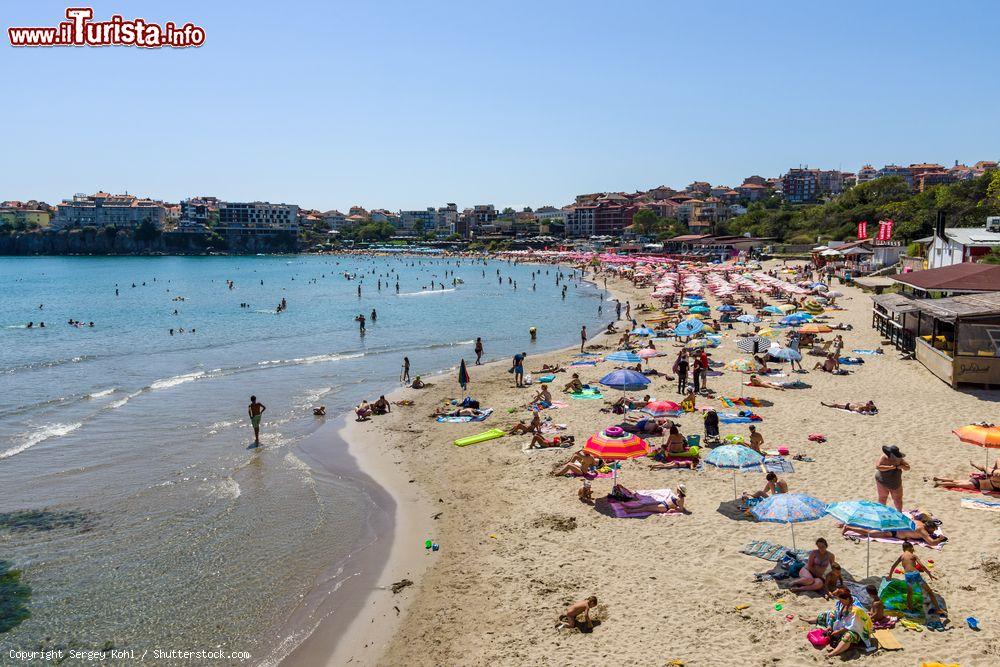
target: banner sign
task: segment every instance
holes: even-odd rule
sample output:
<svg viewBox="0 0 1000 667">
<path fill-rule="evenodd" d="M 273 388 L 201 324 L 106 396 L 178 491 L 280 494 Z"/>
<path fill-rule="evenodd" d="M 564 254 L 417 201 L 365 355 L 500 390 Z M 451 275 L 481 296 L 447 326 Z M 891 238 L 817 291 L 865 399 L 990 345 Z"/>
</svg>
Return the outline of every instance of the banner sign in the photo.
<svg viewBox="0 0 1000 667">
<path fill-rule="evenodd" d="M 877 238 L 878 241 L 887 241 L 891 239 L 893 230 L 893 226 L 894 224 L 892 220 L 883 220 L 879 222 L 879 228 Z"/>
<path fill-rule="evenodd" d="M 862 221 L 857 224 L 857 238 L 860 240 L 867 238 L 867 221 Z"/>
</svg>

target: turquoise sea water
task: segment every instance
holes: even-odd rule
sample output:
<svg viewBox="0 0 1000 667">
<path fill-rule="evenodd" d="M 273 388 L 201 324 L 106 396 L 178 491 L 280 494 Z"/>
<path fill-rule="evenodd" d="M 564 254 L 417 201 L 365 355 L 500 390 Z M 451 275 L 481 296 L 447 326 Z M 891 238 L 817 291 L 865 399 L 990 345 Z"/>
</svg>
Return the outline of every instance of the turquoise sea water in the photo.
<svg viewBox="0 0 1000 667">
<path fill-rule="evenodd" d="M 0 258 L 0 554 L 33 590 L 26 604 L 32 616 L 0 636 L 0 648 L 81 647 L 212 649 L 250 651 L 256 662 L 271 662 L 289 647 L 283 624 L 330 566 L 344 559 L 364 540 L 372 503 L 349 476 L 316 475 L 295 445 L 318 426 L 311 408 L 322 403 L 331 416 L 397 386 L 402 356 L 410 356 L 412 374 L 431 374 L 468 361 L 475 391 L 473 340 L 483 336 L 487 360 L 577 343 L 581 324 L 596 333 L 601 292 L 591 284 L 570 280 L 565 299 L 556 283 L 558 268 L 434 259 L 291 256 L 236 258 Z M 266 405 L 260 451 L 246 450 L 252 436 L 245 411 L 250 393 Z M 364 336 L 353 318 L 361 312 L 369 319 Z M 539 327 L 539 341 L 529 343 L 528 326 Z M 68 325 L 70 319 L 94 323 L 94 327 Z M 274 312 L 283 297 L 288 310 Z"/>
</svg>

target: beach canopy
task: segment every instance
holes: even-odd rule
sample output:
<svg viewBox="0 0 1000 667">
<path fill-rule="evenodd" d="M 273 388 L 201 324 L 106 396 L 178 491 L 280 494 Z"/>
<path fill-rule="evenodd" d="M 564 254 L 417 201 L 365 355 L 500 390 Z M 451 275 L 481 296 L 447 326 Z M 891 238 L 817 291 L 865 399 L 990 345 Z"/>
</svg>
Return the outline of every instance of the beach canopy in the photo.
<svg viewBox="0 0 1000 667">
<path fill-rule="evenodd" d="M 658 356 L 658 351 L 652 348 L 642 348 L 637 354 L 637 356 L 643 359 L 647 359 L 652 358 Z"/>
<path fill-rule="evenodd" d="M 896 509 L 877 502 L 864 500 L 833 503 L 827 507 L 827 513 L 845 525 L 879 531 L 912 530 L 916 527 L 912 519 Z M 870 538 L 869 536 L 866 572 L 867 579 L 870 562 Z"/>
<path fill-rule="evenodd" d="M 770 496 L 751 508 L 750 513 L 760 521 L 782 523 L 787 523 L 791 526 L 792 538 L 792 549 L 796 549 L 793 524 L 798 522 L 815 521 L 826 515 L 827 504 L 819 499 L 804 494 L 792 493 L 781 493 Z"/>
<path fill-rule="evenodd" d="M 641 411 L 655 417 L 675 416 L 681 413 L 683 410 L 680 405 L 672 401 L 663 400 L 649 402 L 645 407 L 641 408 Z"/>
<path fill-rule="evenodd" d="M 606 361 L 621 362 L 635 364 L 641 362 L 641 357 L 634 353 L 626 350 L 627 351 L 617 351 L 610 354 L 605 357 Z"/>
<path fill-rule="evenodd" d="M 649 452 L 647 443 L 636 435 L 625 432 L 619 427 L 611 427 L 591 436 L 584 447 L 584 451 L 608 461 L 616 461 L 645 456 Z"/>
<path fill-rule="evenodd" d="M 703 322 L 695 318 L 691 318 L 685 320 L 678 324 L 673 333 L 678 336 L 689 336 L 694 335 L 702 331 L 705 327 Z"/>
<path fill-rule="evenodd" d="M 638 327 L 629 332 L 634 335 L 645 336 L 651 336 L 655 335 L 655 331 L 647 327 Z"/>
<path fill-rule="evenodd" d="M 707 306 L 699 305 L 698 306 L 694 306 L 689 309 L 689 312 L 699 314 L 705 314 L 710 312 L 710 310 Z"/>
<path fill-rule="evenodd" d="M 645 388 L 650 382 L 649 378 L 640 373 L 630 369 L 619 369 L 607 374 L 599 380 L 600 384 L 613 388 L 625 391 L 636 390 Z"/>
<path fill-rule="evenodd" d="M 989 448 L 1000 448 L 1000 428 L 992 424 L 982 423 L 965 426 L 953 430 L 953 434 L 957 436 L 961 442 L 982 447 L 986 450 L 986 468 L 988 469 Z"/>
<path fill-rule="evenodd" d="M 753 354 L 757 354 L 766 350 L 771 346 L 772 342 L 769 338 L 757 335 L 753 336 L 738 338 L 736 344 L 737 348 L 745 352 Z"/>
<path fill-rule="evenodd" d="M 742 445 L 723 445 L 712 450 L 705 459 L 705 463 L 721 469 L 733 469 L 733 477 L 734 499 L 736 498 L 736 470 L 743 471 L 759 467 L 765 459 L 762 455 L 751 449 Z"/>
<path fill-rule="evenodd" d="M 798 333 L 809 334 L 816 334 L 829 333 L 834 330 L 830 327 L 824 324 L 808 323 L 797 329 Z"/>
<path fill-rule="evenodd" d="M 737 316 L 736 320 L 743 323 L 750 324 L 762 322 L 760 318 L 754 315 L 748 314 Z"/>
</svg>

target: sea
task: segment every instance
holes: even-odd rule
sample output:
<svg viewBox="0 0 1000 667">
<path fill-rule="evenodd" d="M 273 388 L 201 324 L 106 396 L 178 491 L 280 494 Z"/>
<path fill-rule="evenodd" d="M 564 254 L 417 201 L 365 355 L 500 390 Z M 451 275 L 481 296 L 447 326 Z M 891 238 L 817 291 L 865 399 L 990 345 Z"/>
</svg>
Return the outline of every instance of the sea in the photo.
<svg viewBox="0 0 1000 667">
<path fill-rule="evenodd" d="M 278 664 L 312 629 L 289 627 L 325 594 L 336 596 L 338 567 L 372 539 L 373 501 L 362 482 L 364 469 L 323 475 L 299 446 L 328 420 L 399 386 L 402 358 L 409 357 L 412 375 L 453 383 L 460 360 L 468 363 L 475 396 L 474 340 L 482 336 L 486 361 L 577 344 L 582 324 L 595 333 L 615 312 L 601 288 L 572 275 L 570 268 L 462 258 L 293 255 L 245 257 L 0 257 L 0 585 L 6 598 L 0 608 L 0 656 L 15 650 L 143 650 L 242 651 L 251 659 L 194 659 L 205 664 Z M 253 449 L 247 407 L 251 393 L 265 406 L 260 449 Z M 105 664 L 131 662 L 106 652 Z M 318 405 L 326 406 L 326 419 L 312 415 Z M 368 319 L 363 333 L 355 317 Z"/>
</svg>

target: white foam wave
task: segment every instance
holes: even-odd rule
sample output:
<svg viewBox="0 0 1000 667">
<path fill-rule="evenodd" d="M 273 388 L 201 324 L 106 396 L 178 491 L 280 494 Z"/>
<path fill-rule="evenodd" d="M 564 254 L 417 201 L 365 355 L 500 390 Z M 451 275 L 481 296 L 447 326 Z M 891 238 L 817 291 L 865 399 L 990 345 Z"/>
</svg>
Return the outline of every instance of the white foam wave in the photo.
<svg viewBox="0 0 1000 667">
<path fill-rule="evenodd" d="M 212 491 L 212 495 L 219 498 L 230 499 L 234 500 L 240 497 L 241 493 L 241 488 L 237 481 L 231 477 L 226 477 L 213 487 Z"/>
<path fill-rule="evenodd" d="M 99 398 L 111 395 L 117 390 L 113 387 L 111 388 L 92 393 L 87 396 L 91 399 Z"/>
<path fill-rule="evenodd" d="M 46 440 L 64 436 L 74 431 L 82 426 L 82 422 L 67 424 L 48 424 L 43 426 L 28 434 L 25 440 L 20 444 L 6 451 L 0 453 L 0 460 L 14 456 Z"/>
<path fill-rule="evenodd" d="M 154 391 L 173 387 L 182 384 L 196 380 L 206 375 L 205 371 L 198 371 L 190 373 L 184 374 L 154 381 L 149 388 Z"/>
<path fill-rule="evenodd" d="M 128 403 L 131 399 L 136 397 L 142 394 L 142 390 L 133 392 L 120 399 L 109 404 L 108 408 L 112 409 L 116 409 L 121 407 Z"/>
<path fill-rule="evenodd" d="M 401 293 L 397 296 L 410 296 L 432 294 L 436 294 L 447 293 L 456 291 L 456 288 L 445 288 L 447 289 L 424 290 L 419 291 L 415 292 Z"/>
</svg>

